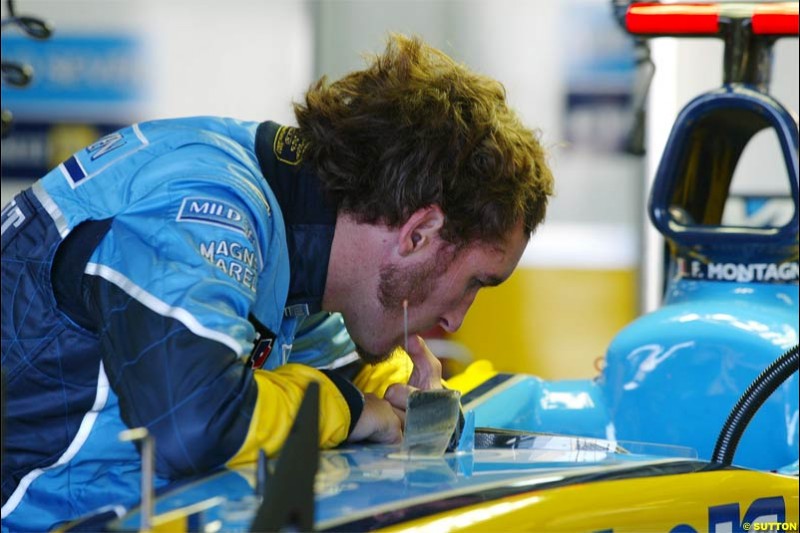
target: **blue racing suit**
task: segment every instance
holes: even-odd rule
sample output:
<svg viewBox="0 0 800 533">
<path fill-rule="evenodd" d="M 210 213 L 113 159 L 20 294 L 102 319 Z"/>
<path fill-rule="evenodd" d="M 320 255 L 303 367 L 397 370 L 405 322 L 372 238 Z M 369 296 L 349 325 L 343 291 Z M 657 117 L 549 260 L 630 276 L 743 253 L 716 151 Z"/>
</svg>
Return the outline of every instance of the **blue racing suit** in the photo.
<svg viewBox="0 0 800 533">
<path fill-rule="evenodd" d="M 227 465 L 253 461 L 261 448 L 272 454 L 282 445 L 308 382 L 317 380 L 321 387 L 320 445 L 329 448 L 345 440 L 364 408 L 362 392 L 332 369 L 356 359 L 340 315 L 320 312 L 337 212 L 320 191 L 317 177 L 301 163 L 305 145 L 295 129 L 275 124 L 202 117 L 141 123 L 106 136 L 62 163 L 5 207 L 2 216 L 2 354 L 7 412 L 2 471 L 3 530 L 43 530 L 105 506 L 127 506 L 139 501 L 140 459 L 134 443 L 118 441 L 119 431 L 145 426 L 155 438 L 157 483 Z"/>
</svg>

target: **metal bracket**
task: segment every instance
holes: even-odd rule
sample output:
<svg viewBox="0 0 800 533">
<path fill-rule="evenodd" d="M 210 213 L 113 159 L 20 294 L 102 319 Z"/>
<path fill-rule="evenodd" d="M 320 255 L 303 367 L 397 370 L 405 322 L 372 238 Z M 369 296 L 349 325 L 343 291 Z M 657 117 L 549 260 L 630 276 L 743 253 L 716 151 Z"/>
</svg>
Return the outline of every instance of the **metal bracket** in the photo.
<svg viewBox="0 0 800 533">
<path fill-rule="evenodd" d="M 120 441 L 141 442 L 140 454 L 142 458 L 141 477 L 140 529 L 143 531 L 147 531 L 151 530 L 153 525 L 154 505 L 154 456 L 155 448 L 154 439 L 145 427 L 140 427 L 120 432 L 119 437 Z"/>
</svg>

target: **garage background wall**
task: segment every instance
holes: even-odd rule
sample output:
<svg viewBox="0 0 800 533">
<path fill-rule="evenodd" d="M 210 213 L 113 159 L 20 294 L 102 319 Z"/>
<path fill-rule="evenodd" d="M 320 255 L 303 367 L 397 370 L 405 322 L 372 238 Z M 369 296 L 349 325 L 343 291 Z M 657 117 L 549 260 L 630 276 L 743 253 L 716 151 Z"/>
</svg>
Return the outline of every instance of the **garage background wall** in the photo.
<svg viewBox="0 0 800 533">
<path fill-rule="evenodd" d="M 40 49 L 60 50 L 56 39 L 62 37 L 90 43 L 98 36 L 128 43 L 124 64 L 88 53 L 80 60 L 49 61 L 40 67 L 29 94 L 38 95 L 36 84 L 44 80 L 66 84 L 65 65 L 76 75 L 89 71 L 123 96 L 93 102 L 46 92 L 40 101 L 20 102 L 21 93 L 3 87 L 3 105 L 16 113 L 19 129 L 3 142 L 2 202 L 40 173 L 29 169 L 52 166 L 111 127 L 153 118 L 207 114 L 292 123 L 291 101 L 300 99 L 310 83 L 323 73 L 335 78 L 364 64 L 362 54 L 380 52 L 389 31 L 417 34 L 465 64 L 505 83 L 511 104 L 528 125 L 541 130 L 557 179 L 557 192 L 544 225 L 531 242 L 519 269 L 504 286 L 482 292 L 455 340 L 461 352 L 493 360 L 499 369 L 535 373 L 547 377 L 583 377 L 595 374 L 594 363 L 615 333 L 642 310 L 657 304 L 658 295 L 638 290 L 641 258 L 659 245 L 644 239 L 646 184 L 678 108 L 696 93 L 720 84 L 722 46 L 715 42 L 679 42 L 664 39 L 653 46 L 658 75 L 653 84 L 648 158 L 630 156 L 620 149 L 633 76 L 632 42 L 617 29 L 606 0 L 489 0 L 403 1 L 115 0 L 17 0 L 17 11 L 50 19 L 57 31 L 55 43 L 34 43 Z M 773 90 L 792 109 L 798 109 L 797 39 L 777 45 Z M 12 32 L 3 32 L 3 57 L 10 60 L 15 47 L 6 43 Z M 757 165 L 768 164 L 772 157 L 755 155 Z M 129 91 L 113 84 L 125 78 Z"/>
</svg>

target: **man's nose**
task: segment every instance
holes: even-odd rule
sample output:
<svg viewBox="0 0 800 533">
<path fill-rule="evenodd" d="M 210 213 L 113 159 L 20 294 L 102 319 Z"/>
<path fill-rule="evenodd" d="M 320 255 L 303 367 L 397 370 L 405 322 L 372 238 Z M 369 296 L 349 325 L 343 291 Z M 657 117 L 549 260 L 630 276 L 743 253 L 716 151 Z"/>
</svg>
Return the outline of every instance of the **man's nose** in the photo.
<svg viewBox="0 0 800 533">
<path fill-rule="evenodd" d="M 467 312 L 475 298 L 475 294 L 473 293 L 466 297 L 453 309 L 442 315 L 439 320 L 440 327 L 445 331 L 452 334 L 460 328 Z"/>
</svg>

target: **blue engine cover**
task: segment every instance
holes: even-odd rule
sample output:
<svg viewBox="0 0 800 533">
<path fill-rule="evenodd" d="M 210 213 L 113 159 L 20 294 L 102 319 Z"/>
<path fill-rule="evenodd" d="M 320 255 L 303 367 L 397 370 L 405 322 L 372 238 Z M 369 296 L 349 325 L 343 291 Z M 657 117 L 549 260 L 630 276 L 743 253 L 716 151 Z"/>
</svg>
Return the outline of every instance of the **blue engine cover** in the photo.
<svg viewBox="0 0 800 533">
<path fill-rule="evenodd" d="M 673 302 L 635 321 L 619 334 L 608 349 L 607 364 L 601 384 L 618 439 L 690 446 L 697 450 L 701 458 L 710 458 L 718 435 L 728 415 L 743 392 L 767 366 L 798 342 L 798 287 L 794 285 L 753 285 L 686 281 L 677 284 Z M 738 447 L 734 463 L 761 469 L 775 469 L 795 461 L 798 456 L 798 377 L 795 373 L 769 398 L 750 423 Z"/>
</svg>

